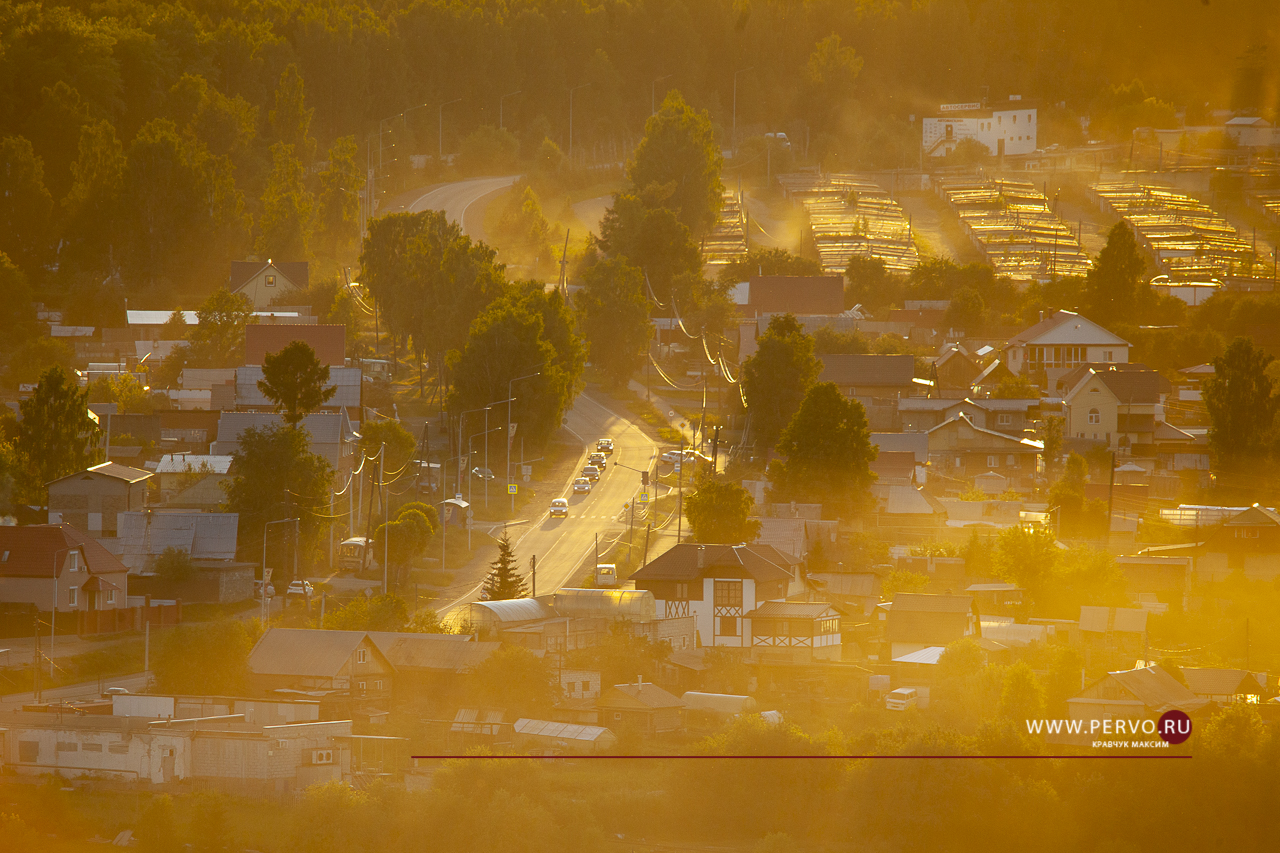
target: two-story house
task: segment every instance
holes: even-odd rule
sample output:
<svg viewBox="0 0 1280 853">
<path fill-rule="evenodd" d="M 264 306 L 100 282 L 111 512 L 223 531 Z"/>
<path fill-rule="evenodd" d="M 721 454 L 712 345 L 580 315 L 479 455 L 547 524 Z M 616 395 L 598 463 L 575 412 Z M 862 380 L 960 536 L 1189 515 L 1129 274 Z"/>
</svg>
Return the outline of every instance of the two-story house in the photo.
<svg viewBox="0 0 1280 853">
<path fill-rule="evenodd" d="M 1220 524 L 1201 543 L 1194 543 L 1153 547 L 1143 551 L 1143 555 L 1169 557 L 1190 556 L 1193 563 L 1194 579 L 1199 582 L 1223 581 L 1232 575 L 1241 575 L 1250 580 L 1271 582 L 1280 576 L 1280 514 L 1271 509 L 1255 504 Z"/>
<path fill-rule="evenodd" d="M 967 414 L 961 411 L 957 416 L 928 431 L 929 461 L 931 469 L 947 477 L 967 481 L 978 475 L 993 472 L 1005 477 L 1016 489 L 1025 490 L 1033 488 L 1044 444 L 1039 441 L 1015 436 L 977 426 Z"/>
<path fill-rule="evenodd" d="M 147 482 L 152 476 L 148 471 L 110 462 L 105 462 L 55 480 L 48 484 L 48 523 L 54 525 L 65 522 L 97 538 L 117 536 L 119 513 L 142 510 L 146 506 Z"/>
<path fill-rule="evenodd" d="M 391 695 L 394 667 L 367 632 L 359 631 L 271 628 L 256 644 L 249 657 L 250 680 L 259 691 L 290 690 L 340 692 L 361 698 L 384 699 Z"/>
<path fill-rule="evenodd" d="M 943 647 L 957 640 L 967 637 L 981 637 L 981 622 L 975 598 L 967 595 L 946 595 L 915 593 L 897 593 L 888 609 L 885 633 L 891 660 L 928 648 Z"/>
<path fill-rule="evenodd" d="M 694 617 L 698 638 L 702 646 L 749 647 L 751 636 L 743 618 L 766 601 L 784 599 L 794 578 L 787 559 L 771 545 L 702 545 L 681 542 L 631 575 L 637 590 L 649 590 L 656 599 L 658 618 Z"/>
<path fill-rule="evenodd" d="M 1155 443 L 1156 424 L 1163 421 L 1163 402 L 1162 383 L 1166 388 L 1169 384 L 1157 372 L 1140 365 L 1108 365 L 1090 364 L 1079 367 L 1062 377 L 1064 417 L 1064 434 L 1068 437 L 1105 443 L 1111 450 L 1131 450 L 1136 447 L 1149 447 Z"/>
<path fill-rule="evenodd" d="M 1128 362 L 1130 343 L 1075 312 L 1059 310 L 1010 339 L 1004 347 L 1004 363 L 1013 374 L 1028 376 L 1042 386 L 1051 388 L 1062 375 L 1084 364 Z"/>
<path fill-rule="evenodd" d="M 309 264 L 304 261 L 286 262 L 269 260 L 265 263 L 256 261 L 231 261 L 227 288 L 232 292 L 247 296 L 253 303 L 254 309 L 261 311 L 279 303 L 281 296 L 302 299 L 309 285 Z"/>
<path fill-rule="evenodd" d="M 59 613 L 127 608 L 127 568 L 98 542 L 69 524 L 63 523 L 54 525 L 0 526 L 0 602 L 34 605 L 40 612 L 48 612 L 55 607 Z"/>
</svg>

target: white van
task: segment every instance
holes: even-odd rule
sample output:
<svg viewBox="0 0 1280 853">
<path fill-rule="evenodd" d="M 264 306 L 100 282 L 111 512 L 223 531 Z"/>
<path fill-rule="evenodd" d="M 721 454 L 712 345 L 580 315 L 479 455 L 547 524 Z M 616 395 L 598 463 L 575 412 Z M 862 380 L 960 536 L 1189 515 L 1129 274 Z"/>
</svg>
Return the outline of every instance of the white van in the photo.
<svg viewBox="0 0 1280 853">
<path fill-rule="evenodd" d="M 598 564 L 596 568 L 595 584 L 597 588 L 616 588 L 618 584 L 616 569 L 616 564 Z"/>
<path fill-rule="evenodd" d="M 910 708 L 916 707 L 918 699 L 916 688 L 898 688 L 888 693 L 885 698 L 885 706 L 887 710 L 900 711 L 904 711 Z"/>
</svg>

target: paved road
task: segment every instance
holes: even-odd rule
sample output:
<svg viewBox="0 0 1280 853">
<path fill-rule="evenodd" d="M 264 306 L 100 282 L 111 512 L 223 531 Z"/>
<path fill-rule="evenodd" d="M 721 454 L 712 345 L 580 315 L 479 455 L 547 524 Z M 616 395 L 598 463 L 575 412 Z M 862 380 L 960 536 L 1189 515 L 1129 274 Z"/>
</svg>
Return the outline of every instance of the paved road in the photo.
<svg viewBox="0 0 1280 853">
<path fill-rule="evenodd" d="M 42 701 L 46 702 L 60 700 L 91 699 L 100 696 L 100 690 L 109 687 L 123 687 L 134 693 L 144 692 L 151 676 L 147 671 L 134 674 L 105 678 L 100 682 L 96 680 L 47 689 L 42 692 Z M 19 709 L 23 704 L 35 702 L 34 693 L 11 694 L 0 697 L 0 712 L 7 712 Z"/>
<path fill-rule="evenodd" d="M 529 556 L 538 556 L 537 591 L 539 595 L 550 593 L 569 583 L 582 560 L 594 550 L 596 533 L 600 534 L 602 552 L 606 541 L 624 529 L 623 507 L 640 489 L 640 470 L 653 468 L 658 448 L 643 432 L 624 417 L 583 395 L 579 396 L 568 416 L 567 429 L 583 441 L 581 465 L 599 437 L 613 438 L 615 447 L 604 473 L 588 495 L 574 495 L 568 482 L 562 495 L 569 500 L 570 510 L 568 519 L 550 519 L 545 506 L 537 508 L 539 514 L 518 533 L 514 532 L 516 552 L 523 570 L 527 570 Z M 438 609 L 443 614 L 462 604 L 478 600 L 482 579 L 463 594 L 442 604 Z"/>
<path fill-rule="evenodd" d="M 399 197 L 394 205 L 379 211 L 379 214 L 403 211 L 416 212 L 427 210 L 442 210 L 450 220 L 460 222 L 464 234 L 475 240 L 485 240 L 485 235 L 483 227 L 484 211 L 493 197 L 516 181 L 518 176 L 471 179 L 447 184 L 424 191 L 418 196 L 409 195 Z"/>
</svg>

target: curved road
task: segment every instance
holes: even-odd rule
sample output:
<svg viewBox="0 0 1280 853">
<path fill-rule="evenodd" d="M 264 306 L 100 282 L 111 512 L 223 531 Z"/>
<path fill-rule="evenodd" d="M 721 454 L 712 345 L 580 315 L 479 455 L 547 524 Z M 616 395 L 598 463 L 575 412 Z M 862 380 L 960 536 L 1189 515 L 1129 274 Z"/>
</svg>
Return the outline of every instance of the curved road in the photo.
<svg viewBox="0 0 1280 853">
<path fill-rule="evenodd" d="M 519 175 L 500 177 L 471 179 L 446 184 L 422 191 L 419 195 L 409 194 L 398 196 L 382 213 L 401 212 L 420 212 L 426 210 L 442 210 L 449 220 L 458 222 L 461 226 L 463 233 L 475 240 L 485 240 L 483 225 L 484 211 L 492 198 L 515 182 Z"/>
<path fill-rule="evenodd" d="M 588 495 L 573 495 L 569 480 L 562 495 L 570 501 L 569 518 L 551 520 L 544 505 L 515 541 L 515 550 L 523 571 L 527 569 L 529 557 L 537 556 L 537 591 L 539 595 L 549 594 L 569 583 L 580 564 L 594 550 L 596 533 L 600 535 L 603 552 L 605 542 L 623 529 L 627 521 L 624 507 L 640 490 L 640 470 L 653 470 L 658 448 L 639 428 L 625 418 L 584 395 L 580 395 L 568 415 L 567 429 L 583 441 L 580 464 L 585 464 L 587 453 L 594 451 L 596 439 L 608 437 L 614 439 L 614 453 L 609 456 L 605 471 Z M 461 605 L 477 600 L 483 583 L 482 579 L 457 597 L 442 603 L 437 609 L 442 615 Z M 651 545 L 650 553 L 658 549 Z"/>
</svg>

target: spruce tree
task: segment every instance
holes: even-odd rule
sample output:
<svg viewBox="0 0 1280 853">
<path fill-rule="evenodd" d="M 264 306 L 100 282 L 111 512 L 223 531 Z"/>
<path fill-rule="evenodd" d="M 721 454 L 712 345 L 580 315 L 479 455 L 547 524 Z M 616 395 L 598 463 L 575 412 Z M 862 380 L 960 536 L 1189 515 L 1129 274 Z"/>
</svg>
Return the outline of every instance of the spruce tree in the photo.
<svg viewBox="0 0 1280 853">
<path fill-rule="evenodd" d="M 486 580 L 483 588 L 491 601 L 506 600 L 528 597 L 529 592 L 524 580 L 517 573 L 517 560 L 508 535 L 505 531 L 499 541 L 499 552 L 496 560 L 491 565 L 491 571 Z"/>
</svg>

